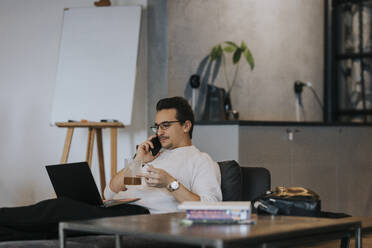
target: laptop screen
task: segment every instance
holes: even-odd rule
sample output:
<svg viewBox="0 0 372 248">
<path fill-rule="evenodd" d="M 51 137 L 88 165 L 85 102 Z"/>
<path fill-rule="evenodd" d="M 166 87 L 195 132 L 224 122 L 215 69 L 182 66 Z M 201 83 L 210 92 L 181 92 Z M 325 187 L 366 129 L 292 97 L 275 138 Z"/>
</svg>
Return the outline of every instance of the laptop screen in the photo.
<svg viewBox="0 0 372 248">
<path fill-rule="evenodd" d="M 50 165 L 46 166 L 46 168 L 57 197 L 65 197 L 92 205 L 101 206 L 103 203 L 96 184 L 90 169 L 87 162 L 81 162 L 77 163 L 62 164 L 54 165 Z"/>
</svg>

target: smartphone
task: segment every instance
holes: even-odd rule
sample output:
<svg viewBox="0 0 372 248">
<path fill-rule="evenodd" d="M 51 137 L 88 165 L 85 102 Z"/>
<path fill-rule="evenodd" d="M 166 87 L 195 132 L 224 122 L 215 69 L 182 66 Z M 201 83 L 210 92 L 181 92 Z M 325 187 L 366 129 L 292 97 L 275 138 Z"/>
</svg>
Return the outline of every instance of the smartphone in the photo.
<svg viewBox="0 0 372 248">
<path fill-rule="evenodd" d="M 151 141 L 154 146 L 153 150 L 151 147 L 150 149 L 152 153 L 152 154 L 154 157 L 157 153 L 158 155 L 158 153 L 162 147 L 158 137 L 157 135 L 155 138 L 151 139 Z"/>
</svg>

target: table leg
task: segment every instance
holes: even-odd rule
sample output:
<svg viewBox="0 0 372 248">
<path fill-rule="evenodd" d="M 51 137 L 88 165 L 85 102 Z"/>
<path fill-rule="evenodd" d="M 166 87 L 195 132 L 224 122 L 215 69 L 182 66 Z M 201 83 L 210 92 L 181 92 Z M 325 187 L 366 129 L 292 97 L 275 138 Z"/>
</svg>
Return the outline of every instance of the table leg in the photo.
<svg viewBox="0 0 372 248">
<path fill-rule="evenodd" d="M 341 248 L 349 248 L 350 242 L 350 237 L 345 237 L 341 239 Z"/>
<path fill-rule="evenodd" d="M 65 248 L 66 246 L 66 235 L 63 227 L 60 223 L 59 228 L 59 234 L 60 248 Z"/>
<path fill-rule="evenodd" d="M 222 241 L 219 241 L 215 243 L 214 246 L 216 248 L 223 248 L 224 246 Z M 202 246 L 205 247 L 205 245 Z"/>
<path fill-rule="evenodd" d="M 93 128 L 89 128 L 88 135 L 88 140 L 86 156 L 86 161 L 88 162 L 89 166 L 90 168 L 91 166 L 93 151 L 94 139 L 95 129 Z"/>
<path fill-rule="evenodd" d="M 115 236 L 115 248 L 121 248 L 121 236 L 117 234 Z"/>
<path fill-rule="evenodd" d="M 68 128 L 64 145 L 61 161 L 61 163 L 65 163 L 67 162 L 70 149 L 72 138 L 74 130 L 74 128 Z"/>
<path fill-rule="evenodd" d="M 112 178 L 116 175 L 117 171 L 117 128 L 112 128 L 110 129 L 111 147 L 111 178 Z"/>
<path fill-rule="evenodd" d="M 99 165 L 100 177 L 101 191 L 102 197 L 104 200 L 104 191 L 106 184 L 105 170 L 104 161 L 103 147 L 102 138 L 102 130 L 101 128 L 97 128 L 96 130 L 97 140 L 97 146 Z"/>
<path fill-rule="evenodd" d="M 362 248 L 361 230 L 361 224 L 360 224 L 355 231 L 355 248 Z"/>
</svg>

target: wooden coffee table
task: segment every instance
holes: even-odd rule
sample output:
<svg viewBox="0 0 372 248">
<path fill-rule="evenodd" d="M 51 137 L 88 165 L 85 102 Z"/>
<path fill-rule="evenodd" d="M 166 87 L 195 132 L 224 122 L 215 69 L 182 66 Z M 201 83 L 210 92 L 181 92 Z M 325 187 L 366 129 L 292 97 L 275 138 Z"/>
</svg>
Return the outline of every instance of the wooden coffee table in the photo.
<svg viewBox="0 0 372 248">
<path fill-rule="evenodd" d="M 234 224 L 199 224 L 187 225 L 181 224 L 181 220 L 185 218 L 185 213 L 169 213 L 171 214 L 147 215 L 141 215 L 96 219 L 83 221 L 61 222 L 59 226 L 60 246 L 62 248 L 66 247 L 66 230 L 71 230 L 115 235 L 115 243 L 117 248 L 121 247 L 121 242 L 120 235 L 127 235 L 136 236 L 139 238 L 150 238 L 155 240 L 181 243 L 220 248 L 224 247 L 224 245 L 238 243 L 247 246 L 276 247 L 287 247 L 289 246 L 313 243 L 321 241 L 341 239 L 355 236 L 355 248 L 361 248 L 361 219 L 353 218 L 332 219 L 320 218 L 301 217 L 281 216 L 259 216 L 256 224 L 246 224 L 242 225 Z"/>
</svg>

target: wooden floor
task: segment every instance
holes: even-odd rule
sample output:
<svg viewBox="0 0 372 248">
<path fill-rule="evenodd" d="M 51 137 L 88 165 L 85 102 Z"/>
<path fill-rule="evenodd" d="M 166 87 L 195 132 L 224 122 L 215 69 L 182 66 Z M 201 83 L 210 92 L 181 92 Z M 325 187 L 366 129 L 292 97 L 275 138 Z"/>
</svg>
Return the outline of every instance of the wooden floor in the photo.
<svg viewBox="0 0 372 248">
<path fill-rule="evenodd" d="M 326 242 L 318 244 L 319 245 L 302 246 L 300 247 L 309 248 L 340 248 L 340 241 L 333 241 L 331 242 Z M 364 248 L 372 248 L 372 234 L 370 234 L 368 235 L 363 237 L 362 246 Z M 350 243 L 350 248 L 354 248 L 355 246 L 354 239 L 352 239 Z"/>
</svg>

